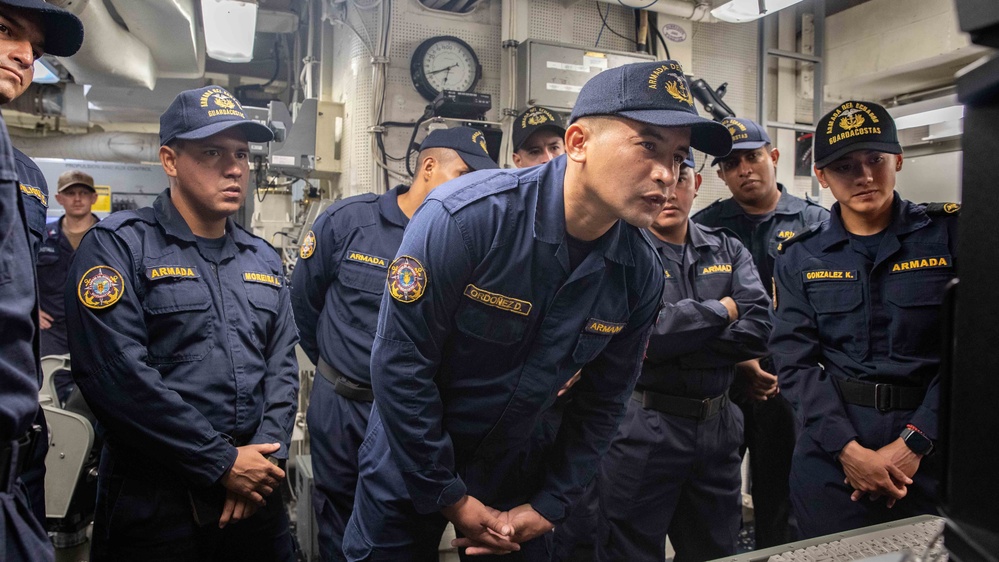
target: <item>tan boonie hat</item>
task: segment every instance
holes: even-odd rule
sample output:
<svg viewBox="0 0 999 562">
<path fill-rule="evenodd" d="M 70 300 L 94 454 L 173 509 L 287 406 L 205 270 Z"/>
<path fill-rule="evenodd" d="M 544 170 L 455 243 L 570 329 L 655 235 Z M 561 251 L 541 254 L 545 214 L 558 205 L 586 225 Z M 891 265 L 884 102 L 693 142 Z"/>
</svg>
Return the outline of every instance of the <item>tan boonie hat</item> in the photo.
<svg viewBox="0 0 999 562">
<path fill-rule="evenodd" d="M 57 193 L 61 193 L 71 187 L 79 185 L 88 188 L 96 193 L 92 176 L 81 171 L 77 170 L 71 170 L 61 174 L 58 179 L 57 186 Z"/>
</svg>

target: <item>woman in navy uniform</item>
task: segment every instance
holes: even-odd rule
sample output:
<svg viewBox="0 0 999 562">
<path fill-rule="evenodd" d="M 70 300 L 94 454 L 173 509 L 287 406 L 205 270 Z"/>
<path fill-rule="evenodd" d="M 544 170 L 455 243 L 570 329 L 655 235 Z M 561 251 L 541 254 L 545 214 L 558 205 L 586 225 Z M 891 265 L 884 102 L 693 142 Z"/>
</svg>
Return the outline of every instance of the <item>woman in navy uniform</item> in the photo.
<svg viewBox="0 0 999 562">
<path fill-rule="evenodd" d="M 814 138 L 815 170 L 820 182 L 837 198 L 829 220 L 782 243 L 774 277 L 774 327 L 770 344 L 782 387 L 805 424 L 794 453 L 790 482 L 793 511 L 803 536 L 812 537 L 935 511 L 939 466 L 931 452 L 938 437 L 940 337 L 940 306 L 948 281 L 955 276 L 957 204 L 921 206 L 902 199 L 893 189 L 904 160 L 894 124 L 886 109 L 871 102 L 848 101 L 820 119 Z"/>
</svg>

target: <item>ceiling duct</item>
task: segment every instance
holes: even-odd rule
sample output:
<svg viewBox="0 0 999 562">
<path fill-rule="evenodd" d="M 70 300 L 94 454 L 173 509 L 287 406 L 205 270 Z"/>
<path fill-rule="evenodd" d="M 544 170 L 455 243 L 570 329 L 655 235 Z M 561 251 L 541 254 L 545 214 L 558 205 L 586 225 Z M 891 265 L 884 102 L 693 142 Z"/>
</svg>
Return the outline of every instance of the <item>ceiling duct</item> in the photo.
<svg viewBox="0 0 999 562">
<path fill-rule="evenodd" d="M 12 143 L 30 157 L 130 163 L 149 162 L 158 162 L 160 145 L 158 135 L 149 133 L 113 132 L 102 132 L 79 135 L 71 135 L 36 137 L 12 136 Z"/>
<path fill-rule="evenodd" d="M 193 78 L 204 74 L 204 46 L 198 29 L 194 0 L 109 0 L 128 29 L 119 24 L 107 9 L 103 0 L 52 0 L 53 4 L 59 5 L 76 14 L 82 20 L 85 30 L 85 39 L 78 54 L 60 60 L 71 73 L 76 83 L 117 87 L 142 87 L 153 90 L 158 77 Z"/>
</svg>

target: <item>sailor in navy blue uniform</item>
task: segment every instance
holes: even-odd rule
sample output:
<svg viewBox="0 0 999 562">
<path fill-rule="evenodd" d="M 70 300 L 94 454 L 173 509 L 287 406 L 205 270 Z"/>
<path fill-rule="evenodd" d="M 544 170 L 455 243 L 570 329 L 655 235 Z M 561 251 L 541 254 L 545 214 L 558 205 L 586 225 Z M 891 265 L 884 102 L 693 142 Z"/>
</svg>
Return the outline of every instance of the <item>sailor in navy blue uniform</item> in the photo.
<svg viewBox="0 0 999 562">
<path fill-rule="evenodd" d="M 398 254 L 390 265 L 372 356 L 372 382 L 376 400 L 359 457 L 360 472 L 354 508 L 343 540 L 347 560 L 436 560 L 440 536 L 449 519 L 455 526 L 464 555 L 518 552 L 509 559 L 548 560 L 552 526 L 562 521 L 593 473 L 616 428 L 632 391 L 652 323 L 658 312 L 664 280 L 661 265 L 643 232 L 661 211 L 690 145 L 716 155 L 728 152 L 731 140 L 722 126 L 697 116 L 682 69 L 674 60 L 625 65 L 596 75 L 580 92 L 566 135 L 566 155 L 534 168 L 470 173 L 432 192 L 406 229 Z M 535 447 L 534 432 L 561 387 L 582 367 L 553 446 L 548 451 Z"/>
<path fill-rule="evenodd" d="M 780 154 L 764 128 L 752 120 L 732 117 L 721 121 L 733 136 L 733 150 L 728 156 L 712 159 L 712 166 L 718 165 L 717 173 L 732 193 L 732 198 L 717 201 L 692 216 L 694 221 L 709 227 L 723 227 L 735 233 L 750 252 L 762 280 L 769 284 L 779 243 L 827 219 L 829 212 L 813 201 L 793 196 L 776 180 L 776 168 Z M 790 513 L 788 478 L 797 431 L 793 410 L 789 402 L 777 392 L 777 380 L 769 356 L 744 361 L 737 368 L 737 376 L 733 390 L 733 398 L 744 414 L 745 428 L 745 443 L 750 453 L 750 478 L 754 509 L 753 522 L 757 549 L 794 541 L 789 521 Z"/>
<path fill-rule="evenodd" d="M 762 354 L 770 331 L 769 299 L 748 251 L 732 233 L 691 223 L 688 216 L 700 183 L 691 157 L 684 164 L 675 192 L 649 230 L 663 263 L 665 276 L 664 307 L 651 336 L 641 374 L 621 426 L 599 468 L 596 487 L 599 507 L 596 560 L 663 561 L 667 531 L 676 552 L 675 561 L 705 560 L 733 554 L 740 525 L 742 414 L 729 400 L 727 391 L 734 377 L 736 363 Z"/>
<path fill-rule="evenodd" d="M 38 358 L 37 289 L 23 201 L 19 195 L 15 164 L 5 123 L 0 117 L 0 274 L 5 279 L 0 285 L 0 323 L 3 327 L 3 336 L 0 340 L 0 559 L 11 562 L 50 561 L 54 560 L 54 550 L 41 521 L 34 515 L 22 473 L 32 457 L 32 448 L 39 444 L 45 449 L 45 438 L 35 420 L 38 410 L 38 380 L 40 369 Z"/>
<path fill-rule="evenodd" d="M 363 439 L 373 399 L 370 370 L 371 352 L 388 266 L 395 256 L 410 218 L 429 193 L 441 184 L 475 170 L 498 168 L 487 153 L 483 132 L 466 127 L 431 131 L 421 145 L 416 176 L 410 186 L 399 186 L 382 195 L 364 194 L 338 201 L 319 216 L 300 247 L 300 257 L 292 276 L 291 298 L 302 347 L 321 375 L 315 379 L 307 414 L 315 484 L 313 499 L 319 530 L 319 546 L 323 561 L 342 560 L 343 533 L 352 508 L 357 475 L 357 451 Z"/>
<path fill-rule="evenodd" d="M 277 489 L 285 474 L 278 465 L 286 458 L 297 406 L 298 372 L 294 348 L 298 341 L 280 256 L 266 242 L 250 234 L 229 218 L 243 203 L 248 185 L 248 142 L 269 142 L 273 135 L 267 127 L 247 119 L 238 101 L 222 88 L 213 86 L 181 92 L 161 117 L 160 160 L 171 184 L 150 207 L 113 214 L 86 233 L 71 266 L 66 298 L 74 380 L 105 431 L 90 560 L 294 560 L 287 516 Z"/>
<path fill-rule="evenodd" d="M 6 31 L 0 35 L 0 60 L 7 71 L 0 73 L 0 105 L 7 104 L 25 92 L 32 82 L 35 61 L 45 53 L 63 57 L 74 55 L 83 43 L 83 24 L 74 14 L 41 0 L 0 0 L 0 22 Z M 15 168 L 30 239 L 31 254 L 29 258 L 33 264 L 45 229 L 48 202 L 48 187 L 36 163 L 14 147 Z M 21 476 L 28 488 L 32 509 L 39 520 L 45 521 L 44 494 L 45 457 L 48 447 L 35 447 L 35 456 Z M 42 410 L 39 405 L 35 421 L 46 434 L 46 426 Z M 40 369 L 37 373 L 38 388 L 43 383 Z"/>
<path fill-rule="evenodd" d="M 0 78 L 0 104 L 8 104 L 25 92 L 32 82 L 35 61 L 44 54 L 66 57 L 74 55 L 83 43 L 83 26 L 78 17 L 70 12 L 41 0 L 0 0 L 0 22 L 7 31 L 0 35 L 0 57 L 6 70 Z M 23 199 L 31 240 L 33 252 L 37 252 L 44 234 L 49 193 L 46 181 L 37 165 L 27 156 L 15 148 L 14 155 L 20 190 Z"/>
<path fill-rule="evenodd" d="M 511 137 L 512 159 L 516 168 L 523 168 L 543 164 L 564 153 L 565 149 L 564 144 L 565 129 L 560 116 L 556 113 L 544 107 L 535 106 L 529 108 L 517 116 L 512 126 Z"/>
<path fill-rule="evenodd" d="M 939 461 L 930 455 L 940 435 L 938 423 L 940 344 L 940 306 L 948 281 L 955 276 L 957 204 L 922 206 L 904 200 L 894 191 L 896 174 L 902 167 L 902 152 L 891 116 L 879 104 L 849 100 L 819 120 L 814 140 L 815 173 L 836 199 L 830 220 L 783 242 L 774 275 L 774 327 L 770 345 L 782 389 L 805 422 L 794 453 L 790 480 L 793 511 L 803 536 L 812 537 L 935 511 Z"/>
</svg>

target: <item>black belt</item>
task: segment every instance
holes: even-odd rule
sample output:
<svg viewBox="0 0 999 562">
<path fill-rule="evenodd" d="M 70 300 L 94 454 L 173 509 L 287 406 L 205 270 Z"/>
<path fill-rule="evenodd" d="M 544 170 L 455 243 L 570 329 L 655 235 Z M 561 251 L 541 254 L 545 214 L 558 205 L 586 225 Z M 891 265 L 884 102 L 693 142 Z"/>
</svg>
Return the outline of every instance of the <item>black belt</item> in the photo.
<svg viewBox="0 0 999 562">
<path fill-rule="evenodd" d="M 0 449 L 0 493 L 11 493 L 15 483 L 22 473 L 27 463 L 33 456 L 34 448 L 38 441 L 41 430 L 41 425 L 33 425 L 27 432 L 20 437 L 4 444 Z"/>
<path fill-rule="evenodd" d="M 833 378 L 845 403 L 875 408 L 881 412 L 888 412 L 894 410 L 914 410 L 922 404 L 926 391 L 923 387 L 902 386 L 882 383 L 869 383 Z"/>
<path fill-rule="evenodd" d="M 650 409 L 664 413 L 704 421 L 716 415 L 729 403 L 728 395 L 724 394 L 712 398 L 698 399 L 674 396 L 645 390 L 637 390 L 633 392 L 632 398 L 642 403 L 643 408 Z"/>
<path fill-rule="evenodd" d="M 338 394 L 348 399 L 363 402 L 373 402 L 374 398 L 373 390 L 370 386 L 358 384 L 350 380 L 340 373 L 333 367 L 320 358 L 319 362 L 317 366 L 317 371 L 334 386 L 334 391 Z"/>
</svg>

